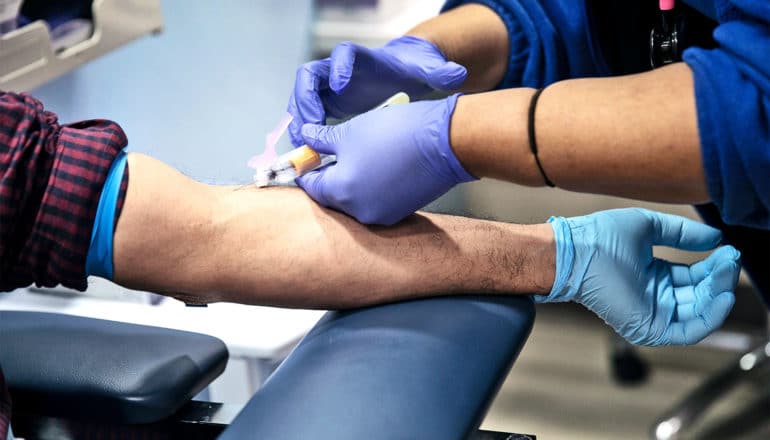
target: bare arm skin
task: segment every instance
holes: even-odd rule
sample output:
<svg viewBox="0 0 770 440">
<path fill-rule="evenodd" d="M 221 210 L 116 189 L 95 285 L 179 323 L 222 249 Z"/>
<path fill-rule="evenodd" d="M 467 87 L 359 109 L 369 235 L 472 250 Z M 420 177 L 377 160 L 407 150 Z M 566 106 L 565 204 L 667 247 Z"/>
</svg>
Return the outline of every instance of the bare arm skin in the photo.
<svg viewBox="0 0 770 440">
<path fill-rule="evenodd" d="M 300 190 L 280 188 L 257 189 L 206 185 L 193 181 L 158 161 L 140 154 L 130 154 L 128 160 L 130 175 L 126 200 L 114 236 L 114 265 L 115 281 L 127 287 L 157 291 L 189 302 L 202 303 L 220 301 L 307 308 L 345 308 L 440 294 L 485 293 L 527 294 L 549 292 L 554 278 L 555 254 L 552 229 L 549 225 L 522 226 L 434 214 L 418 214 L 391 228 L 367 227 L 342 214 L 319 207 Z"/>
<path fill-rule="evenodd" d="M 692 75 L 690 70 L 683 62 L 671 66 L 640 74 L 607 78 L 572 79 L 552 84 L 542 95 L 537 108 L 536 127 L 540 159 L 549 177 L 561 188 L 575 191 L 613 195 L 657 202 L 698 204 L 709 201 L 700 149 Z M 477 177 L 490 177 L 531 186 L 545 185 L 528 146 L 527 127 L 527 109 L 534 90 L 521 88 L 460 97 L 452 122 L 451 144 L 461 162 Z M 470 75 L 462 91 L 473 92 L 492 90 L 503 79 L 507 65 L 509 46 L 506 27 L 498 15 L 486 6 L 472 4 L 458 7 L 418 25 L 407 33 L 431 41 L 439 47 L 449 59 L 467 66 Z"/>
<path fill-rule="evenodd" d="M 683 62 L 671 66 L 640 74 L 620 77 L 577 79 L 555 83 L 543 92 L 536 110 L 536 135 L 540 159 L 548 176 L 559 187 L 575 191 L 613 195 L 658 202 L 695 204 L 709 201 L 701 155 L 691 70 Z M 458 157 L 471 173 L 479 177 L 491 177 L 532 186 L 542 186 L 544 182 L 537 168 L 528 144 L 527 119 L 528 106 L 534 90 L 521 88 L 464 96 L 458 102 L 451 124 L 451 143 Z"/>
</svg>

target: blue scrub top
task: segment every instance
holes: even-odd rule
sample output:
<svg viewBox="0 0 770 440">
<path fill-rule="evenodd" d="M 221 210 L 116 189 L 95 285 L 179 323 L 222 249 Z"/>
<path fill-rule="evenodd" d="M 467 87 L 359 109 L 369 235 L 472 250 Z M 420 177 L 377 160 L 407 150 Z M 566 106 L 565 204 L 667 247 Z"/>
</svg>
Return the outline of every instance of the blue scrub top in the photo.
<svg viewBox="0 0 770 440">
<path fill-rule="evenodd" d="M 718 21 L 719 17 L 718 16 L 716 4 L 716 0 L 682 0 L 687 4 L 696 9 L 702 14 L 712 19 Z"/>
<path fill-rule="evenodd" d="M 687 0 L 686 3 L 717 22 L 713 35 L 685 50 L 683 60 L 693 71 L 703 161 L 711 200 L 718 207 L 722 220 L 727 224 L 770 230 L 770 107 L 770 0 Z M 541 87 L 561 79 L 620 73 L 605 70 L 607 63 L 600 50 L 592 20 L 600 2 L 565 0 L 448 0 L 444 10 L 466 3 L 482 3 L 496 11 L 508 27 L 511 50 L 507 73 L 500 87 Z M 618 17 L 618 20 L 635 20 L 631 17 Z"/>
</svg>

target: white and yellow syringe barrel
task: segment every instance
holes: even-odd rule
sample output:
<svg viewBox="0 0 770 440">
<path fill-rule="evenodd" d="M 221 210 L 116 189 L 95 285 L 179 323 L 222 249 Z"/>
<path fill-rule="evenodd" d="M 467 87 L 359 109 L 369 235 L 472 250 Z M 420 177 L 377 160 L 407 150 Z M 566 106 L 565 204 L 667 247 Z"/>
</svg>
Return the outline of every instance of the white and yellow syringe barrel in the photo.
<svg viewBox="0 0 770 440">
<path fill-rule="evenodd" d="M 257 171 L 254 177 L 255 184 L 259 187 L 274 185 L 284 185 L 309 172 L 335 162 L 337 157 L 333 155 L 320 154 L 308 146 L 305 145 L 294 149 L 278 157 L 271 166 Z M 405 92 L 399 92 L 388 99 L 374 109 L 378 109 L 394 105 L 405 104 L 410 102 L 410 98 Z"/>
</svg>

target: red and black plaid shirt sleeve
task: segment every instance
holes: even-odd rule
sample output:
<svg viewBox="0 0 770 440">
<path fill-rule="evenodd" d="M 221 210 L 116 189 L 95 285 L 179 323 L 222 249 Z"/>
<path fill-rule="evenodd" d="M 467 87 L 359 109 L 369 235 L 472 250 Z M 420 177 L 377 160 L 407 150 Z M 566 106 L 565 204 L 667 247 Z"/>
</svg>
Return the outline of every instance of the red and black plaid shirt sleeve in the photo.
<svg viewBox="0 0 770 440">
<path fill-rule="evenodd" d="M 52 287 L 59 284 L 79 290 L 86 289 L 85 263 L 98 202 L 110 165 L 127 143 L 123 130 L 114 122 L 103 120 L 91 120 L 68 125 L 60 125 L 55 114 L 46 111 L 39 101 L 26 94 L 0 93 L 0 290 L 10 290 L 34 283 L 43 287 Z M 124 198 L 127 176 L 125 172 L 118 202 L 120 210 Z"/>
<path fill-rule="evenodd" d="M 124 132 L 116 123 L 104 120 L 91 120 L 68 125 L 60 125 L 55 114 L 45 111 L 41 103 L 29 95 L 0 92 L 0 290 L 7 291 L 34 283 L 39 286 L 52 287 L 59 284 L 79 290 L 86 290 L 85 263 L 98 202 L 110 165 L 128 142 Z M 10 400 L 0 371 L 0 440 L 5 437 L 10 408 Z M 128 172 L 126 167 L 119 194 L 116 219 L 122 207 L 127 186 Z"/>
</svg>

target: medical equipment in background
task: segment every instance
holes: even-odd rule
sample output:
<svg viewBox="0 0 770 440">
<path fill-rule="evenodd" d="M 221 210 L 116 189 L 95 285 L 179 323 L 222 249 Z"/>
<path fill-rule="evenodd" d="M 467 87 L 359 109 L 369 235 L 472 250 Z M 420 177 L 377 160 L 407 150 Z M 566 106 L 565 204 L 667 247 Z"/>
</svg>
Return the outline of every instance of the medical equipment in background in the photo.
<svg viewBox="0 0 770 440">
<path fill-rule="evenodd" d="M 18 15 L 22 4 L 22 0 L 0 0 L 0 35 L 16 29 L 18 21 Z"/>
<path fill-rule="evenodd" d="M 65 2 L 52 2 L 40 0 L 25 0 L 18 16 L 9 21 L 2 11 L 8 11 L 9 0 L 0 0 L 0 83 L 0 90 L 13 91 L 28 91 L 66 73 L 91 60 L 106 54 L 129 42 L 142 36 L 161 32 L 163 24 L 159 0 L 133 0 L 129 2 L 118 0 L 72 0 Z M 67 9 L 68 4 L 72 6 L 72 10 Z"/>
<path fill-rule="evenodd" d="M 256 156 L 249 160 L 248 165 L 257 169 L 253 178 L 256 186 L 261 187 L 281 185 L 288 185 L 298 178 L 309 172 L 336 162 L 336 156 L 318 153 L 306 145 L 294 149 L 272 160 L 275 155 L 275 145 L 291 123 L 293 117 L 287 113 L 279 122 L 275 129 L 266 136 L 265 151 L 260 155 Z M 410 98 L 406 93 L 400 92 L 389 98 L 373 110 L 395 105 L 410 103 Z"/>
<path fill-rule="evenodd" d="M 92 7 L 93 0 L 62 0 L 55 2 L 51 2 L 43 0 L 24 0 L 17 23 L 21 27 L 38 20 L 44 21 L 50 29 L 52 47 L 55 53 L 59 53 L 92 37 L 94 29 Z"/>
<path fill-rule="evenodd" d="M 253 179 L 255 186 L 261 187 L 291 184 L 295 179 L 311 171 L 335 162 L 337 158 L 333 155 L 319 154 L 306 145 L 293 149 L 277 158 L 276 145 L 294 118 L 287 112 L 275 128 L 266 136 L 265 148 L 262 154 L 249 159 L 248 165 L 256 170 Z"/>
<path fill-rule="evenodd" d="M 349 41 L 369 47 L 377 47 L 383 45 L 392 39 L 400 36 L 413 27 L 438 13 L 446 0 L 315 0 L 317 14 L 312 29 L 313 51 L 317 54 L 329 54 L 335 45 L 343 41 Z"/>
<path fill-rule="evenodd" d="M 675 6 L 675 0 L 659 0 L 658 20 L 650 33 L 650 61 L 653 68 L 661 67 L 681 60 L 680 39 L 680 35 L 682 27 L 682 17 L 677 12 Z"/>
</svg>

